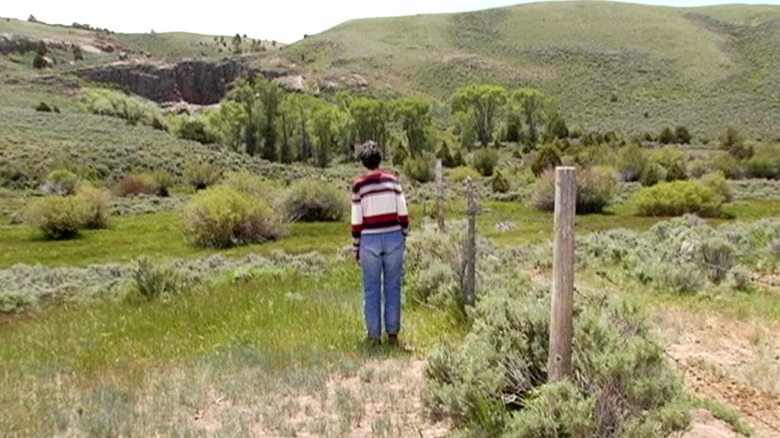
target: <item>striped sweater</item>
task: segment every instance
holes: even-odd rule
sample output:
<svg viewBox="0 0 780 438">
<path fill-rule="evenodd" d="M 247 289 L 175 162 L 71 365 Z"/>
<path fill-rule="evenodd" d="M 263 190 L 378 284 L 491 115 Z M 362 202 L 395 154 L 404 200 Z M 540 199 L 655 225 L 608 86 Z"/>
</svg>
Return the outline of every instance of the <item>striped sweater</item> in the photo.
<svg viewBox="0 0 780 438">
<path fill-rule="evenodd" d="M 408 210 L 403 192 L 397 178 L 391 174 L 380 172 L 373 172 L 357 179 L 353 182 L 352 191 L 351 228 L 355 249 L 359 247 L 360 238 L 362 234 L 375 234 L 400 230 L 406 235 L 409 224 Z"/>
</svg>

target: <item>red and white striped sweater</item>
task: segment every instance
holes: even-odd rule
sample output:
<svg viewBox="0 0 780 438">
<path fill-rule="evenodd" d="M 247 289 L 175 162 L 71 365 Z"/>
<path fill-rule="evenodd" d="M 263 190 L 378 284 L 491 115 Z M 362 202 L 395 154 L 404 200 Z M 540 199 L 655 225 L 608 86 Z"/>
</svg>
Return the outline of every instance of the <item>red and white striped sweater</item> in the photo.
<svg viewBox="0 0 780 438">
<path fill-rule="evenodd" d="M 394 175 L 377 171 L 360 177 L 353 182 L 352 191 L 351 227 L 355 248 L 359 247 L 360 238 L 362 234 L 375 234 L 401 230 L 405 235 L 408 231 L 409 219 L 407 207 L 404 195 L 398 180 Z"/>
</svg>

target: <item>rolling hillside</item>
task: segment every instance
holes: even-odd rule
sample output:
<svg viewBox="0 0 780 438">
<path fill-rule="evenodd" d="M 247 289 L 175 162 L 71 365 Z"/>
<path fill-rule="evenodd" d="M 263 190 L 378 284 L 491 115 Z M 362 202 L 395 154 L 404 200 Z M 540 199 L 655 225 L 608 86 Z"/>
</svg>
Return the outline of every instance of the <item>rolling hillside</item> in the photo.
<svg viewBox="0 0 780 438">
<path fill-rule="evenodd" d="M 765 138 L 780 137 L 774 121 L 780 119 L 780 6 L 729 6 L 698 8 L 667 8 L 603 2 L 556 2 L 524 5 L 469 13 L 358 20 L 349 22 L 290 46 L 281 53 L 292 62 L 298 62 L 310 81 L 353 73 L 365 78 L 370 89 L 379 94 L 421 93 L 445 99 L 455 87 L 474 82 L 495 82 L 511 87 L 537 86 L 557 96 L 568 119 L 589 128 L 612 129 L 627 132 L 656 131 L 667 125 L 683 124 L 702 136 L 731 124 Z"/>
<path fill-rule="evenodd" d="M 470 83 L 493 82 L 509 87 L 534 86 L 556 96 L 569 125 L 626 133 L 658 132 L 665 126 L 685 125 L 697 139 L 714 140 L 729 124 L 757 139 L 780 139 L 776 121 L 780 119 L 780 6 L 728 6 L 697 8 L 668 8 L 604 2 L 555 2 L 530 4 L 466 13 L 354 20 L 286 47 L 269 45 L 267 51 L 231 55 L 229 38 L 177 33 L 155 34 L 116 34 L 0 18 L 0 44 L 11 35 L 63 42 L 64 46 L 56 51 L 53 69 L 39 72 L 31 68 L 33 52 L 0 54 L 0 114 L 11 108 L 29 110 L 43 99 L 65 110 L 76 109 L 72 99 L 84 82 L 67 74 L 76 70 L 116 67 L 119 52 L 130 53 L 126 64 L 158 66 L 193 57 L 209 64 L 230 57 L 232 61 L 314 92 L 347 88 L 355 92 L 383 96 L 422 94 L 445 101 L 456 87 Z M 68 49 L 73 43 L 82 46 L 85 60 L 74 63 Z"/>
</svg>

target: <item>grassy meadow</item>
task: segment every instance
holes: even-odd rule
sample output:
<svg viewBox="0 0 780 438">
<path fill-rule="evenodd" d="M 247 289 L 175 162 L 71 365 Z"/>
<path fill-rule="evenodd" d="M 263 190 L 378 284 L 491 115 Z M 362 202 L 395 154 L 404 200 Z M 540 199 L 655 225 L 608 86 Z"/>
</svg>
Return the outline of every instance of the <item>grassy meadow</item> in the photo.
<svg viewBox="0 0 780 438">
<path fill-rule="evenodd" d="M 77 269 L 95 270 L 99 265 L 131 266 L 144 255 L 160 266 L 170 264 L 184 270 L 183 260 L 192 260 L 201 280 L 185 289 L 150 300 L 132 298 L 137 279 L 87 295 L 95 286 L 89 278 L 65 295 L 45 297 L 28 311 L 0 317 L 3 388 L 0 394 L 4 414 L 0 426 L 12 436 L 87 435 L 213 434 L 287 436 L 310 433 L 316 436 L 383 436 L 391 432 L 415 433 L 442 427 L 421 419 L 419 410 L 405 414 L 403 425 L 396 417 L 376 417 L 362 407 L 381 392 L 381 403 L 391 404 L 403 397 L 418 398 L 420 389 L 408 393 L 391 390 L 398 377 L 381 363 L 413 364 L 442 342 L 459 342 L 467 329 L 444 308 L 415 305 L 407 296 L 404 314 L 404 340 L 414 347 L 412 354 L 390 348 L 377 350 L 364 347 L 359 272 L 347 255 L 348 223 L 291 223 L 288 236 L 277 241 L 225 250 L 201 249 L 185 242 L 175 210 L 114 217 L 112 229 L 85 231 L 77 240 L 44 241 L 36 230 L 24 225 L 0 226 L 2 251 L 0 269 L 17 281 L 30 281 L 26 275 L 78 278 Z M 642 286 L 621 270 L 607 267 L 608 284 L 586 265 L 578 268 L 578 289 L 592 290 L 619 285 L 619 295 L 648 309 L 678 309 L 746 321 L 778 322 L 780 299 L 776 293 L 757 288 L 745 291 L 680 294 L 658 286 Z M 478 233 L 502 252 L 499 258 L 527 272 L 549 269 L 552 216 L 519 203 L 483 200 L 478 218 Z M 628 205 L 616 205 L 604 214 L 578 216 L 579 238 L 620 227 L 640 234 L 669 219 L 634 217 Z M 712 226 L 747 224 L 780 211 L 778 201 L 744 200 L 724 207 L 732 218 L 712 220 Z M 412 204 L 413 239 L 430 225 L 430 205 Z M 447 204 L 446 215 L 451 226 L 464 219 L 464 204 L 454 199 Z M 253 262 L 213 271 L 214 257 Z M 8 208 L 19 208 L 25 198 L 5 198 Z M 500 231 L 495 224 L 510 222 L 515 228 Z M 25 275 L 19 264 L 40 266 Z M 407 283 L 407 292 L 414 294 L 415 283 Z M 346 382 L 359 381 L 358 390 Z"/>
</svg>

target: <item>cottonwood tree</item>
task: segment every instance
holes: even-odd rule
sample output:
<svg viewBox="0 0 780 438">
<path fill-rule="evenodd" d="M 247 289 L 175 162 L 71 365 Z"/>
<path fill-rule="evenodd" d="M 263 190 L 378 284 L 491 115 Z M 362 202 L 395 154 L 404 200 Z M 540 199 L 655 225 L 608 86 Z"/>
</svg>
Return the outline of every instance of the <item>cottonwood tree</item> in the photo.
<svg viewBox="0 0 780 438">
<path fill-rule="evenodd" d="M 356 142 L 361 143 L 370 140 L 376 141 L 382 149 L 383 155 L 386 155 L 386 143 L 389 136 L 388 123 L 391 117 L 390 105 L 384 101 L 376 99 L 364 97 L 358 97 L 351 102 L 350 107 L 350 114 L 354 122 L 355 138 Z"/>
<path fill-rule="evenodd" d="M 264 118 L 260 130 L 263 141 L 263 147 L 262 158 L 272 161 L 276 161 L 277 157 L 276 145 L 277 139 L 277 128 L 276 123 L 281 103 L 284 98 L 284 92 L 277 83 L 269 80 L 260 80 L 255 83 L 254 89 L 255 93 L 261 104 Z"/>
<path fill-rule="evenodd" d="M 474 111 L 470 109 L 466 111 L 454 113 L 451 119 L 454 132 L 459 138 L 461 148 L 471 152 L 478 138 L 477 132 L 475 126 L 476 125 Z"/>
<path fill-rule="evenodd" d="M 282 105 L 282 111 L 284 114 L 283 133 L 286 128 L 291 151 L 290 152 L 297 160 L 306 162 L 313 157 L 313 147 L 311 123 L 313 109 L 319 104 L 319 99 L 307 94 L 293 94 L 287 96 Z"/>
<path fill-rule="evenodd" d="M 395 100 L 392 105 L 393 109 L 393 117 L 399 124 L 401 129 L 406 137 L 409 153 L 412 157 L 416 157 L 428 147 L 428 133 L 433 128 L 431 113 L 431 107 L 428 101 L 419 97 L 414 96 L 410 96 Z"/>
<path fill-rule="evenodd" d="M 521 119 L 525 125 L 526 131 L 525 135 L 530 144 L 538 144 L 540 137 L 540 129 L 544 125 L 551 115 L 555 113 L 555 104 L 554 100 L 539 90 L 532 88 L 521 88 L 512 92 L 509 99 L 507 111 L 513 113 L 519 114 Z"/>
<path fill-rule="evenodd" d="M 317 101 L 311 114 L 312 133 L 314 138 L 316 162 L 318 166 L 324 168 L 329 164 L 331 157 L 331 151 L 338 150 L 339 144 L 339 139 L 343 138 L 344 132 L 347 128 L 348 124 L 348 118 L 346 114 L 338 108 L 323 101 Z"/>
<path fill-rule="evenodd" d="M 258 147 L 258 133 L 263 124 L 263 119 L 262 114 L 263 110 L 262 105 L 258 98 L 252 85 L 246 79 L 241 78 L 236 81 L 234 89 L 228 95 L 228 99 L 237 103 L 241 108 L 242 134 L 245 151 L 248 155 L 253 156 L 257 153 Z"/>
<path fill-rule="evenodd" d="M 473 111 L 475 127 L 478 139 L 483 147 L 488 145 L 492 141 L 497 118 L 507 102 L 507 92 L 505 88 L 497 85 L 485 84 L 475 84 L 456 89 L 452 97 L 452 110 L 455 112 Z"/>
<path fill-rule="evenodd" d="M 231 100 L 224 100 L 220 105 L 219 109 L 215 111 L 211 111 L 207 113 L 207 129 L 210 134 L 216 138 L 223 147 L 236 152 L 240 152 L 244 143 L 243 130 L 246 123 L 246 115 L 242 106 L 238 102 Z"/>
</svg>

